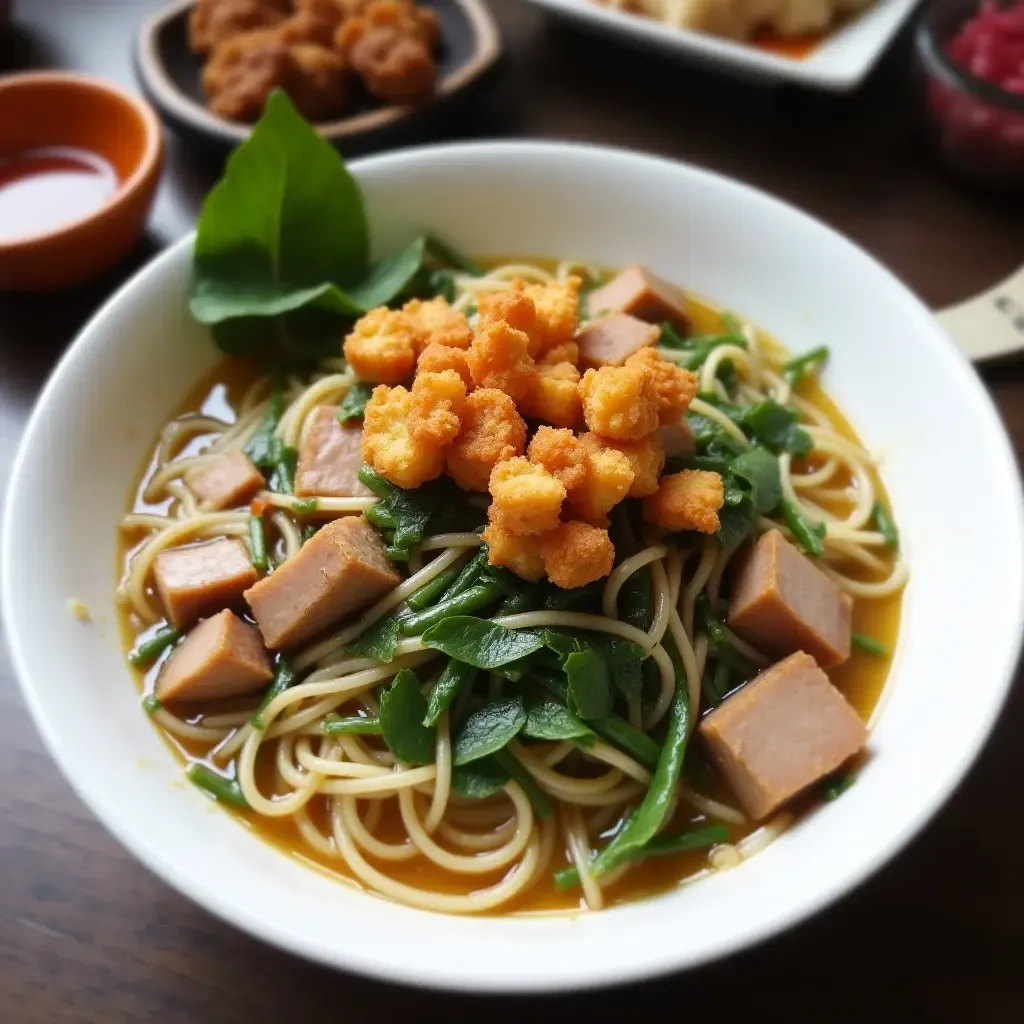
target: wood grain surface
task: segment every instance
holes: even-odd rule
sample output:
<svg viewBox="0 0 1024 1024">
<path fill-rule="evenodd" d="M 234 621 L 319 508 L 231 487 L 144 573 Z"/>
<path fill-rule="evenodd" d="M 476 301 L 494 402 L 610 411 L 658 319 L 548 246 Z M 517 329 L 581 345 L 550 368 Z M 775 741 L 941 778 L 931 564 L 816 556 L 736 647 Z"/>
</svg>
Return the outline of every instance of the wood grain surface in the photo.
<svg viewBox="0 0 1024 1024">
<path fill-rule="evenodd" d="M 222 924 L 157 881 L 118 846 L 75 798 L 41 747 L 0 645 L 0 1021 L 12 1024 L 343 1021 L 347 1022 L 581 1020 L 867 1020 L 1019 1022 L 1024 1019 L 1024 880 L 1019 782 L 1024 774 L 1024 690 L 1019 682 L 988 746 L 963 786 L 925 833 L 881 873 L 826 913 L 765 945 L 695 973 L 605 993 L 542 999 L 485 999 L 416 992 L 327 971 L 267 948 Z M 448 131 L 446 137 L 533 136 L 597 141 L 683 158 L 735 176 L 798 204 L 856 239 L 934 306 L 953 303 L 1007 275 L 1024 260 L 1024 206 L 970 194 L 945 176 L 919 143 L 908 37 L 902 37 L 861 92 L 837 98 L 733 82 L 560 29 L 517 0 L 493 0 L 510 56 L 492 91 Z M 171 157 L 150 240 L 112 275 L 79 292 L 36 299 L 0 297 L 0 495 L 30 405 L 51 367 L 92 309 L 157 247 L 185 229 L 216 170 L 172 140 Z M 19 31 L 0 45 L 0 72 L 35 63 L 79 67 L 130 83 L 129 48 L 136 23 L 156 5 L 132 0 L 23 0 L 15 6 Z M 1024 363 L 983 371 L 1020 455 L 1024 450 Z"/>
</svg>

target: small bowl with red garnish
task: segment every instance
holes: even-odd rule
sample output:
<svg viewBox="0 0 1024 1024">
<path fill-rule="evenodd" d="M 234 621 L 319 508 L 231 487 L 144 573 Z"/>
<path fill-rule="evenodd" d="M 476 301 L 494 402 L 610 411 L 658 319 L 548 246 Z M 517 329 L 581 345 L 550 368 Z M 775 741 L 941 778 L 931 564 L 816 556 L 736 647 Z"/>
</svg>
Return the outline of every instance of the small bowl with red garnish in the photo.
<svg viewBox="0 0 1024 1024">
<path fill-rule="evenodd" d="M 932 3 L 918 23 L 916 39 L 918 57 L 923 69 L 926 110 L 932 141 L 952 171 L 988 189 L 1024 189 L 1024 0 L 945 0 Z"/>
</svg>

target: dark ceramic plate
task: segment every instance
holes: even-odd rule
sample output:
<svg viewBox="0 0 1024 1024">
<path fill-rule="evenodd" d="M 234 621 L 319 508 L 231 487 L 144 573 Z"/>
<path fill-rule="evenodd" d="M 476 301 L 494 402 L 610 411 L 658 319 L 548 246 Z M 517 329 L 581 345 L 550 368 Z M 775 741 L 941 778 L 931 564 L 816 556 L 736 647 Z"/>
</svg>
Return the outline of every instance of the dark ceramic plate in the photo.
<svg viewBox="0 0 1024 1024">
<path fill-rule="evenodd" d="M 387 105 L 354 88 L 352 108 L 346 117 L 316 126 L 323 136 L 348 151 L 395 141 L 402 132 L 411 132 L 439 110 L 451 106 L 484 80 L 486 72 L 496 64 L 502 50 L 496 23 L 482 0 L 425 0 L 441 21 L 441 41 L 438 53 L 438 82 L 434 98 L 419 107 Z M 230 147 L 247 138 L 252 125 L 219 118 L 207 108 L 201 84 L 202 61 L 188 47 L 188 17 L 194 0 L 180 0 L 146 20 L 139 32 L 135 57 L 136 72 L 145 93 L 171 127 L 198 140 Z"/>
</svg>

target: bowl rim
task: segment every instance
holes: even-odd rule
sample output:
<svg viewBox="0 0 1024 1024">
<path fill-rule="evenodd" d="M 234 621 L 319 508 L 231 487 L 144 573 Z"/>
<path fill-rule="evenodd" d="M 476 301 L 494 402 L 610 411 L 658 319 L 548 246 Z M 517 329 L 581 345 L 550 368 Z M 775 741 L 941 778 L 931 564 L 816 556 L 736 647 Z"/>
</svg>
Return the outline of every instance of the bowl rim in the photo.
<svg viewBox="0 0 1024 1024">
<path fill-rule="evenodd" d="M 6 241 L 0 240 L 0 254 L 15 256 L 21 251 L 61 240 L 73 233 L 104 221 L 115 210 L 136 197 L 145 190 L 152 176 L 157 173 L 162 163 L 164 146 L 162 125 L 155 111 L 145 99 L 100 77 L 72 71 L 34 71 L 0 76 L 0 94 L 43 85 L 54 85 L 71 90 L 80 89 L 120 102 L 128 107 L 143 127 L 144 146 L 130 175 L 119 182 L 112 195 L 99 207 L 87 215 L 40 233 L 18 236 Z M 106 154 L 98 153 L 104 160 Z"/>
<path fill-rule="evenodd" d="M 74 791 L 118 841 L 164 882 L 225 922 L 287 952 L 334 969 L 349 970 L 384 981 L 431 989 L 485 993 L 549 993 L 602 988 L 696 967 L 758 944 L 809 918 L 857 887 L 903 850 L 949 799 L 983 750 L 1009 694 L 1024 634 L 1006 638 L 996 684 L 970 741 L 923 796 L 917 808 L 878 848 L 863 856 L 857 864 L 768 921 L 738 930 L 716 943 L 681 958 L 671 950 L 655 951 L 642 963 L 628 962 L 595 976 L 592 969 L 576 969 L 557 979 L 521 977 L 513 981 L 467 972 L 456 966 L 445 976 L 428 973 L 413 963 L 396 963 L 349 951 L 341 958 L 337 952 L 254 919 L 246 907 L 222 898 L 192 877 L 175 871 L 173 864 L 132 832 L 126 823 L 75 780 L 69 753 L 60 747 L 37 697 L 21 635 L 9 630 L 9 649 L 21 691 L 46 748 Z M 1010 439 L 981 380 L 924 304 L 881 263 L 840 233 L 781 199 L 712 171 L 660 157 L 587 144 L 534 141 L 494 141 L 415 147 L 361 160 L 352 164 L 355 173 L 383 173 L 440 156 L 452 162 L 476 158 L 531 157 L 559 167 L 559 159 L 582 155 L 636 169 L 640 165 L 687 173 L 748 194 L 828 233 L 833 243 L 865 256 L 894 290 L 893 295 L 921 324 L 935 339 L 934 356 L 962 374 L 958 382 L 965 398 L 988 424 L 991 452 L 1015 486 L 1010 491 L 1013 508 L 1005 511 L 1016 528 L 1007 545 L 1024 554 L 1024 493 Z M 129 292 L 143 289 L 163 274 L 167 266 L 183 259 L 195 237 L 190 233 L 134 274 L 96 313 L 62 357 L 36 402 L 15 458 L 0 531 L 0 605 L 14 606 L 17 589 L 10 553 L 16 549 L 13 508 L 27 472 L 29 440 L 50 414 L 48 407 L 59 380 L 101 343 L 96 329 Z M 1024 579 L 1021 575 L 1010 598 L 1014 604 L 1014 621 L 1024 622 Z"/>
<path fill-rule="evenodd" d="M 1003 110 L 1024 114 L 1024 94 L 1010 93 L 994 83 L 977 76 L 948 56 L 939 37 L 939 32 L 945 29 L 945 19 L 955 20 L 955 28 L 961 28 L 968 18 L 979 12 L 975 0 L 958 0 L 957 3 L 937 3 L 926 5 L 918 17 L 914 31 L 915 47 L 926 72 L 940 78 L 945 85 L 954 87 Z"/>
<path fill-rule="evenodd" d="M 479 78 L 496 63 L 503 50 L 497 22 L 483 0 L 451 0 L 464 16 L 473 33 L 473 51 L 469 59 L 438 80 L 434 96 L 421 107 L 387 103 L 362 113 L 315 124 L 318 133 L 329 140 L 342 142 L 385 129 L 420 111 L 450 98 Z M 162 55 L 160 37 L 167 27 L 195 6 L 195 0 L 175 0 L 151 14 L 139 28 L 135 45 L 135 64 L 140 81 L 158 105 L 176 120 L 211 137 L 234 144 L 246 140 L 255 126 L 251 123 L 232 121 L 217 115 L 185 94 L 168 71 Z"/>
</svg>

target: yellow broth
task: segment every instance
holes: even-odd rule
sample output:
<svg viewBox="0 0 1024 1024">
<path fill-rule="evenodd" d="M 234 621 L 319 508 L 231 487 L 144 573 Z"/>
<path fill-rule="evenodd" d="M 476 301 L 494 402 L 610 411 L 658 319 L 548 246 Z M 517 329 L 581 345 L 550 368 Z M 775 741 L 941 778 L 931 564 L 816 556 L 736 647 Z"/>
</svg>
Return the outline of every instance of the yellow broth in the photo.
<svg viewBox="0 0 1024 1024">
<path fill-rule="evenodd" d="M 188 395 L 173 415 L 210 415 L 232 420 L 234 407 L 249 386 L 261 375 L 255 363 L 234 358 L 221 361 Z M 605 890 L 609 902 L 632 900 L 663 892 L 707 869 L 707 850 L 648 860 Z M 891 656 L 878 657 L 855 649 L 846 664 L 829 671 L 830 678 L 866 722 L 870 719 L 882 693 L 891 664 Z M 225 806 L 226 810 L 275 847 L 352 884 L 359 885 L 346 871 L 342 861 L 319 854 L 303 840 L 291 818 L 269 818 Z M 402 862 L 379 863 L 367 858 L 398 881 L 439 892 L 464 892 L 494 884 L 507 869 L 491 875 L 457 876 L 446 872 L 423 856 Z M 581 907 L 580 890 L 558 891 L 553 884 L 552 872 L 570 863 L 565 852 L 556 848 L 548 874 L 537 884 L 502 907 L 498 913 L 568 911 Z M 903 596 L 899 592 L 886 598 L 854 601 L 854 629 L 883 643 L 890 652 L 895 648 Z M 812 375 L 801 383 L 800 394 L 827 415 L 842 435 L 859 444 L 855 431 Z M 719 313 L 714 307 L 690 296 L 695 333 L 719 333 L 722 329 Z M 375 835 L 387 842 L 401 842 L 405 835 L 395 800 L 388 800 Z M 163 512 L 167 503 L 152 506 L 141 497 L 155 466 L 155 450 L 150 455 L 130 496 L 132 512 Z M 120 617 L 121 636 L 126 653 L 141 639 L 166 625 L 162 622 L 141 631 L 132 614 L 123 611 Z M 183 740 L 160 731 L 182 763 L 203 759 L 207 745 Z M 672 823 L 664 829 L 668 835 L 709 822 L 707 818 L 681 803 Z M 273 741 L 263 744 L 257 762 L 257 777 L 264 792 L 271 792 Z M 142 693 L 151 693 L 165 655 L 146 671 L 133 669 Z M 140 537 L 125 533 L 122 540 L 117 570 L 121 576 Z M 318 796 L 307 806 L 312 820 L 326 833 L 326 799 Z M 708 794 L 729 803 L 735 802 L 729 790 L 712 778 Z M 796 801 L 793 810 L 812 814 L 816 798 L 811 794 Z M 748 827 L 732 827 L 732 841 L 738 841 L 758 828 L 752 824 Z M 200 435 L 190 440 L 183 452 L 197 452 L 207 439 Z M 205 705 L 204 712 L 231 711 L 231 705 Z M 838 473 L 831 486 L 842 487 L 852 482 Z M 874 480 L 878 493 L 885 498 L 880 479 Z M 848 565 L 843 570 L 857 575 Z"/>
</svg>

